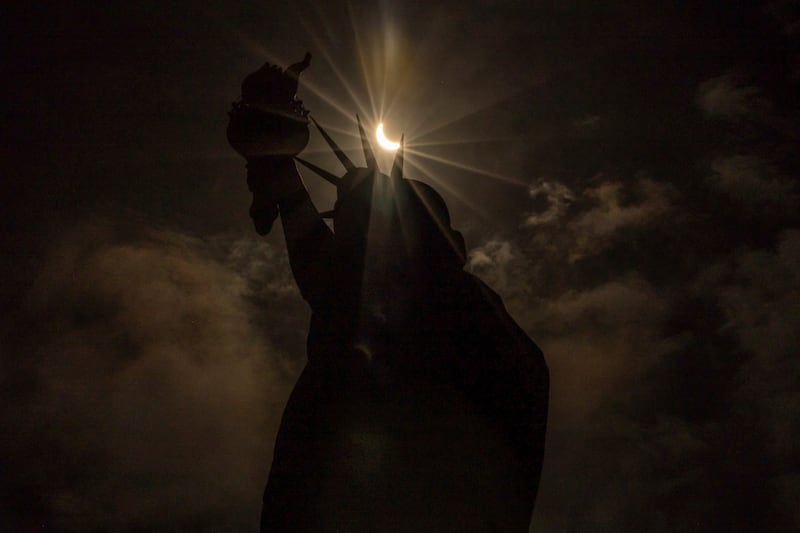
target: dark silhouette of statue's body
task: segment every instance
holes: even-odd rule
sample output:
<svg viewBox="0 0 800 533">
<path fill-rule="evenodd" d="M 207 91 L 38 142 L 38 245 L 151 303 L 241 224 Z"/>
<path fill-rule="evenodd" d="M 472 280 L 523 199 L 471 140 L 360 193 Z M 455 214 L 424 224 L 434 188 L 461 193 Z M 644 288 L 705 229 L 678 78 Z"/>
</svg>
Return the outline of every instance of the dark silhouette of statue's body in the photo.
<svg viewBox="0 0 800 533">
<path fill-rule="evenodd" d="M 479 280 L 463 270 L 465 250 L 462 236 L 451 228 L 445 203 L 431 187 L 402 177 L 403 149 L 401 145 L 390 176 L 379 173 L 368 141 L 359 123 L 367 167 L 356 167 L 320 127 L 347 171 L 341 180 L 303 160 L 299 161 L 338 186 L 332 232 L 312 205 L 290 155 L 248 157 L 248 182 L 255 198 L 250 212 L 259 233 L 268 232 L 278 211 L 282 218 L 291 265 L 301 292 L 312 308 L 307 363 L 288 401 L 278 434 L 262 514 L 261 531 L 527 531 L 541 470 L 547 412 L 548 372 L 541 352 L 507 314 L 498 296 Z"/>
</svg>

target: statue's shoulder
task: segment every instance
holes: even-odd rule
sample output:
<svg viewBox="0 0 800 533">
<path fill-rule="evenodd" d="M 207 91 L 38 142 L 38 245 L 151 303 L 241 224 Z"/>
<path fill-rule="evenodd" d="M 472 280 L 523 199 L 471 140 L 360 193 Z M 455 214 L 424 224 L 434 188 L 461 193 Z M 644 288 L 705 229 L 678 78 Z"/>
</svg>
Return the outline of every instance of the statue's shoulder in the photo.
<svg viewBox="0 0 800 533">
<path fill-rule="evenodd" d="M 482 280 L 469 272 L 464 271 L 461 285 L 465 288 L 461 291 L 466 297 L 463 303 L 467 306 L 468 311 L 475 328 L 494 338 L 494 345 L 500 350 L 510 350 L 539 359 L 544 363 L 542 352 L 538 346 L 509 313 L 500 295 Z"/>
</svg>

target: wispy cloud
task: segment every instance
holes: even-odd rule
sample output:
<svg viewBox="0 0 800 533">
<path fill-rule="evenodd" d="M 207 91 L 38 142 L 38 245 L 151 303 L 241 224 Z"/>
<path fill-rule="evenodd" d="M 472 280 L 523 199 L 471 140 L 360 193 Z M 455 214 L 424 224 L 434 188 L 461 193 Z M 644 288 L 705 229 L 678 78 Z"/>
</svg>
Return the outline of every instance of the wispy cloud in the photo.
<svg viewBox="0 0 800 533">
<path fill-rule="evenodd" d="M 528 226 L 533 226 L 553 222 L 562 217 L 570 205 L 575 199 L 575 197 L 571 190 L 561 183 L 552 181 L 542 181 L 529 187 L 528 193 L 532 200 L 539 203 L 539 208 L 531 212 L 525 214 L 523 225 Z"/>
<path fill-rule="evenodd" d="M 12 479 L 5 482 L 38 486 L 49 512 L 58 517 L 57 527 L 68 529 L 122 529 L 159 524 L 177 529 L 231 527 L 232 516 L 242 521 L 236 528 L 248 529 L 258 519 L 259 497 L 268 471 L 271 446 L 283 405 L 292 384 L 285 361 L 299 354 L 284 354 L 256 322 L 249 275 L 258 275 L 277 299 L 286 291 L 287 273 L 264 268 L 264 247 L 231 240 L 221 255 L 212 254 L 216 244 L 171 231 L 147 230 L 126 238 L 101 223 L 80 226 L 54 246 L 27 299 L 20 321 L 37 324 L 34 330 L 16 332 L 11 348 L 36 345 L 32 353 L 8 353 L 8 357 L 35 359 L 34 387 L 13 411 L 3 411 L 4 423 L 17 437 L 3 440 L 3 454 L 38 465 L 28 471 L 28 479 Z M 236 264 L 253 266 L 255 272 L 235 269 Z"/>
<path fill-rule="evenodd" d="M 750 422 L 763 428 L 768 438 L 765 442 L 777 456 L 790 460 L 796 452 L 793 435 L 797 435 L 800 429 L 796 414 L 800 408 L 800 390 L 797 386 L 800 373 L 800 360 L 796 351 L 800 341 L 800 314 L 798 307 L 800 296 L 800 230 L 794 229 L 783 232 L 775 251 L 742 250 L 732 255 L 728 264 L 730 270 L 729 279 L 716 288 L 720 305 L 728 321 L 726 329 L 735 335 L 743 349 L 753 356 L 743 367 L 737 381 L 737 410 Z M 794 464 L 800 464 L 800 458 L 793 457 Z"/>
<path fill-rule="evenodd" d="M 524 212 L 522 227 L 531 231 L 531 237 L 547 255 L 567 253 L 567 260 L 572 262 L 598 254 L 613 246 L 620 234 L 630 229 L 643 229 L 662 218 L 675 208 L 679 195 L 676 189 L 668 183 L 656 181 L 647 177 L 640 177 L 629 183 L 612 179 L 604 179 L 599 175 L 600 183 L 589 187 L 576 194 L 562 183 L 551 181 L 541 181 L 529 187 L 529 194 L 536 207 L 532 211 Z"/>
<path fill-rule="evenodd" d="M 766 210 L 778 210 L 784 214 L 796 210 L 800 201 L 797 191 L 797 184 L 789 179 L 779 176 L 763 158 L 752 155 L 734 155 L 713 160 L 711 167 L 714 173 L 708 179 L 709 184 L 724 194 L 739 206 L 751 212 Z"/>
<path fill-rule="evenodd" d="M 608 181 L 584 191 L 583 195 L 591 201 L 591 208 L 579 215 L 568 224 L 574 236 L 574 246 L 570 252 L 570 260 L 576 260 L 599 252 L 610 246 L 616 235 L 625 228 L 645 225 L 668 213 L 671 209 L 676 192 L 670 185 L 647 178 L 640 178 L 632 187 L 635 200 L 628 202 L 623 201 L 623 183 L 614 181 Z"/>
<path fill-rule="evenodd" d="M 707 116 L 731 119 L 745 117 L 763 109 L 767 102 L 759 97 L 759 88 L 752 86 L 744 86 L 737 84 L 733 76 L 729 75 L 723 75 L 705 81 L 698 86 L 695 103 Z"/>
</svg>

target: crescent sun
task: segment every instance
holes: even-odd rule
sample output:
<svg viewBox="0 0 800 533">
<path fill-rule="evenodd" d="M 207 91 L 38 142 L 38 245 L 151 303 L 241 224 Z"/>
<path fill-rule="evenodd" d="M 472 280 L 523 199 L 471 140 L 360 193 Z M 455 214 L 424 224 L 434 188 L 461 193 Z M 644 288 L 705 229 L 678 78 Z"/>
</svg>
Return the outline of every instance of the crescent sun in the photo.
<svg viewBox="0 0 800 533">
<path fill-rule="evenodd" d="M 390 140 L 385 136 L 382 123 L 379 123 L 377 127 L 376 133 L 376 137 L 379 145 L 384 149 L 388 151 L 394 151 L 398 149 L 400 145 L 397 143 Z"/>
</svg>

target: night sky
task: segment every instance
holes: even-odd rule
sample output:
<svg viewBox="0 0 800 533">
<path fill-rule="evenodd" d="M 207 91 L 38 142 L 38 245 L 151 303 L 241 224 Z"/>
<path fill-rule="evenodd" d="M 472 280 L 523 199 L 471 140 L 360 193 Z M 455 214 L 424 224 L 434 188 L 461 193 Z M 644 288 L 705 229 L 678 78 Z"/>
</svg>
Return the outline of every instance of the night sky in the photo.
<svg viewBox="0 0 800 533">
<path fill-rule="evenodd" d="M 534 531 L 788 531 L 800 529 L 800 203 L 800 5 L 796 2 L 609 2 L 463 1 L 400 2 L 334 2 L 17 2 L 2 8 L 2 231 L 0 235 L 0 529 L 255 531 L 281 410 L 304 362 L 309 311 L 293 282 L 279 225 L 266 239 L 256 236 L 249 217 L 244 161 L 226 144 L 227 113 L 244 77 L 268 60 L 285 66 L 313 53 L 298 95 L 357 162 L 355 112 L 373 129 L 382 120 L 391 139 L 406 133 L 407 176 L 429 182 L 444 196 L 470 251 L 467 267 L 496 289 L 517 321 L 543 349 L 551 371 L 551 407 L 543 476 L 532 524 Z M 320 211 L 332 208 L 334 189 L 303 170 L 304 179 Z M 304 157 L 337 173 L 342 171 L 314 131 Z"/>
</svg>

